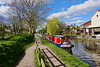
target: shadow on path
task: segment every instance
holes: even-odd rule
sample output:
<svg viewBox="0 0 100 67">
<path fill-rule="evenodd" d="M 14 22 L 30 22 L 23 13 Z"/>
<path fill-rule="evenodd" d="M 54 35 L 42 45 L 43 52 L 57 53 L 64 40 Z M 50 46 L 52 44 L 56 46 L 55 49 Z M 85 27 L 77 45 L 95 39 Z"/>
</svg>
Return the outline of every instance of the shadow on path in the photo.
<svg viewBox="0 0 100 67">
<path fill-rule="evenodd" d="M 14 67 L 17 67 L 15 66 L 19 65 L 20 62 L 24 57 L 26 53 L 24 52 L 18 61 L 15 65 Z"/>
<path fill-rule="evenodd" d="M 49 61 L 51 63 L 52 67 L 66 67 L 65 64 L 60 61 L 48 48 L 43 48 L 45 49 L 41 49 Z M 56 61 L 51 60 L 53 59 L 56 59 Z M 53 63 L 57 62 L 59 63 L 56 63 L 56 65 Z M 51 58 L 50 56 L 51 53 Z M 49 56 L 48 54 L 49 52 Z"/>
</svg>

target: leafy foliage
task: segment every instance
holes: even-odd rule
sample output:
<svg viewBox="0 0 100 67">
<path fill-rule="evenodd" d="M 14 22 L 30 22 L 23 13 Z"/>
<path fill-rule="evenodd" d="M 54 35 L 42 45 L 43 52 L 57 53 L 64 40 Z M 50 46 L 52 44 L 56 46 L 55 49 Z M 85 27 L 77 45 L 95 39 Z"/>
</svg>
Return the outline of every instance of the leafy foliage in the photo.
<svg viewBox="0 0 100 67">
<path fill-rule="evenodd" d="M 3 39 L 5 40 L 0 39 L 1 40 L 0 43 L 0 61 L 1 59 L 0 63 L 0 67 L 13 67 L 20 57 L 25 50 L 26 49 L 33 44 L 30 43 L 34 42 L 33 37 L 28 34 L 19 34 L 15 36 L 10 36 L 10 37 Z"/>
<path fill-rule="evenodd" d="M 48 20 L 46 25 L 47 27 L 47 33 L 50 34 L 56 34 L 56 32 L 60 30 L 60 22 L 58 18 L 54 18 L 49 20 Z"/>
<path fill-rule="evenodd" d="M 68 31 L 72 30 L 71 29 L 69 25 L 66 27 L 67 32 Z"/>
</svg>

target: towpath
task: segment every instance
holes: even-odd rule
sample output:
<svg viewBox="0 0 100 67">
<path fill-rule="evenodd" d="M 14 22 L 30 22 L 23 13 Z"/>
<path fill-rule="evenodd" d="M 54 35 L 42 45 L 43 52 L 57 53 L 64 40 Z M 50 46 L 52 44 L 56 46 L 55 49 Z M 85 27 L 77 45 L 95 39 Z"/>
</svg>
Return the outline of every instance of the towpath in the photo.
<svg viewBox="0 0 100 67">
<path fill-rule="evenodd" d="M 39 47 L 43 52 L 45 55 L 50 64 L 50 67 L 66 67 L 64 63 L 60 60 L 58 58 L 51 49 L 50 49 L 46 46 L 44 44 L 43 46 L 39 37 L 35 35 L 36 40 Z"/>
<path fill-rule="evenodd" d="M 47 46 L 43 45 L 42 44 L 40 39 L 36 34 L 35 36 L 35 40 L 36 40 L 39 47 L 43 52 L 44 53 L 46 57 L 48 62 L 50 63 L 50 67 L 66 67 L 64 63 L 60 60 L 58 58 Z M 26 53 L 23 53 L 22 58 L 21 56 L 20 61 L 19 60 L 15 67 L 35 67 L 34 60 L 34 51 L 36 47 L 36 41 L 33 46 L 32 46 L 28 49 L 24 52 Z"/>
</svg>

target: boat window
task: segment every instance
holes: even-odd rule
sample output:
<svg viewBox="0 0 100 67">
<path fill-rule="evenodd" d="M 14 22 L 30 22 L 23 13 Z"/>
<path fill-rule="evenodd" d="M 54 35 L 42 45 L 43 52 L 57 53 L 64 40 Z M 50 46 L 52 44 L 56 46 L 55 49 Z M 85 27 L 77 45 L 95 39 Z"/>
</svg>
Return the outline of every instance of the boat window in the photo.
<svg viewBox="0 0 100 67">
<path fill-rule="evenodd" d="M 63 44 L 68 44 L 69 42 L 69 38 L 65 37 L 64 36 L 62 43 Z"/>
<path fill-rule="evenodd" d="M 61 38 L 54 37 L 54 42 L 60 44 L 61 42 Z"/>
</svg>

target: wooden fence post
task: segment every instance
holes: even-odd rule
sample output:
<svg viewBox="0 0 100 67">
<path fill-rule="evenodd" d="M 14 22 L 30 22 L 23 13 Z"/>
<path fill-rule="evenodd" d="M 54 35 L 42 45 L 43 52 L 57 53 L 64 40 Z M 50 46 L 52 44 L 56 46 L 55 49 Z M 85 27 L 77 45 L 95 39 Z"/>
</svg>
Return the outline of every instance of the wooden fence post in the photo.
<svg viewBox="0 0 100 67">
<path fill-rule="evenodd" d="M 36 47 L 37 57 L 39 64 L 40 67 L 45 67 L 45 64 L 42 57 L 41 56 L 40 48 L 38 48 L 38 45 L 36 40 Z"/>
</svg>

